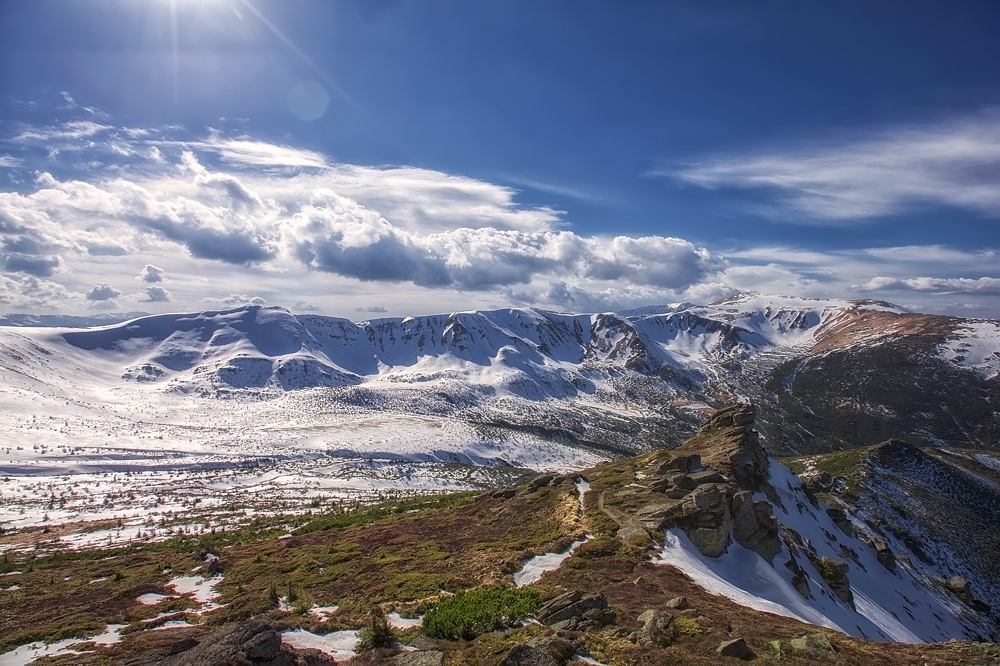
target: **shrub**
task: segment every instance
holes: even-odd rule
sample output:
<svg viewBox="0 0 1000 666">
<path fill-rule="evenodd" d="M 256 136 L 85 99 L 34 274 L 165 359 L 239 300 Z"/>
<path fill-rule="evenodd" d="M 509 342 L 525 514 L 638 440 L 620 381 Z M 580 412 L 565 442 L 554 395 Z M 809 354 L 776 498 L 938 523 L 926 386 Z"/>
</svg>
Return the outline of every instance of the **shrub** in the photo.
<svg viewBox="0 0 1000 666">
<path fill-rule="evenodd" d="M 537 590 L 494 587 L 468 592 L 460 592 L 454 596 L 442 600 L 424 615 L 423 627 L 426 634 L 434 638 L 471 640 L 482 634 L 508 627 L 534 612 L 540 604 L 540 596 Z"/>
<path fill-rule="evenodd" d="M 358 647 L 358 652 L 374 649 L 391 646 L 394 640 L 394 635 L 389 627 L 385 616 L 381 609 L 375 607 L 370 611 L 368 624 L 360 631 L 360 641 Z"/>
</svg>

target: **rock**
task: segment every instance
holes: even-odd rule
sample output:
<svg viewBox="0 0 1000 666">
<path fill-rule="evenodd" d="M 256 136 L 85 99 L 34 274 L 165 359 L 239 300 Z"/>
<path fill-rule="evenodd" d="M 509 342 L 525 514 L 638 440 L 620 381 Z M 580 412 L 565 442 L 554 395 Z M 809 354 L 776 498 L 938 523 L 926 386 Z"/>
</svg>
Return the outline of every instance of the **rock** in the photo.
<svg viewBox="0 0 1000 666">
<path fill-rule="evenodd" d="M 701 473 L 690 475 L 683 473 L 673 475 L 669 478 L 670 484 L 680 489 L 693 490 L 702 484 L 694 478 L 704 473 Z"/>
<path fill-rule="evenodd" d="M 229 625 L 216 632 L 205 637 L 197 644 L 182 650 L 182 641 L 173 644 L 170 649 L 181 651 L 158 657 L 150 655 L 131 662 L 137 666 L 156 664 L 164 666 L 216 666 L 220 664 L 246 664 L 276 666 L 292 666 L 298 663 L 321 664 L 335 664 L 333 659 L 315 651 L 299 652 L 282 643 L 280 634 L 265 623 L 252 621 Z"/>
<path fill-rule="evenodd" d="M 681 515 L 677 522 L 702 554 L 711 557 L 717 557 L 727 550 L 729 542 L 729 536 L 732 522 L 728 504 L 724 495 L 717 485 L 706 485 L 698 488 L 682 501 L 679 508 Z"/>
<path fill-rule="evenodd" d="M 500 662 L 498 666 L 561 666 L 561 664 L 552 659 L 542 651 L 527 644 L 523 644 L 513 647 Z"/>
<path fill-rule="evenodd" d="M 687 455 L 677 456 L 659 466 L 654 474 L 657 476 L 664 476 L 671 472 L 689 473 L 702 467 L 701 458 L 699 454 L 691 454 Z"/>
<path fill-rule="evenodd" d="M 444 662 L 445 653 L 435 650 L 404 652 L 393 656 L 385 662 L 391 666 L 442 666 Z"/>
<path fill-rule="evenodd" d="M 650 537 L 646 530 L 640 527 L 634 526 L 628 526 L 620 528 L 616 535 L 618 539 L 627 545 L 637 548 L 645 548 L 649 546 L 650 542 Z"/>
<path fill-rule="evenodd" d="M 690 605 L 686 597 L 680 596 L 671 599 L 666 602 L 666 606 L 670 608 L 683 611 L 690 609 Z"/>
<path fill-rule="evenodd" d="M 854 607 L 853 597 L 848 576 L 849 566 L 846 562 L 829 558 L 824 556 L 818 561 L 814 562 L 818 570 L 836 596 Z"/>
<path fill-rule="evenodd" d="M 880 564 L 890 571 L 895 571 L 896 567 L 896 559 L 893 553 L 889 548 L 887 543 L 883 538 L 875 536 L 872 540 L 868 542 L 876 552 L 876 556 Z"/>
<path fill-rule="evenodd" d="M 725 476 L 719 472 L 710 470 L 706 470 L 706 471 L 694 473 L 687 477 L 693 485 L 693 487 L 697 487 L 699 485 L 710 483 L 725 483 L 727 480 Z"/>
<path fill-rule="evenodd" d="M 726 641 L 720 644 L 716 650 L 717 653 L 724 656 L 737 658 L 745 660 L 749 660 L 754 659 L 755 655 L 743 638 L 737 638 L 732 640 Z"/>
<path fill-rule="evenodd" d="M 187 651 L 198 645 L 198 641 L 192 638 L 185 638 L 172 643 L 168 651 L 168 655 L 172 655 Z"/>
<path fill-rule="evenodd" d="M 603 594 L 585 595 L 581 592 L 575 591 L 560 595 L 545 603 L 536 613 L 536 618 L 540 622 L 558 629 L 571 630 L 583 630 L 592 627 L 615 623 L 615 613 L 608 605 L 607 601 Z"/>
<path fill-rule="evenodd" d="M 531 647 L 541 651 L 553 661 L 558 664 L 563 664 L 570 660 L 572 656 L 579 651 L 579 647 L 570 641 L 554 636 L 540 636 L 530 639 L 527 644 Z"/>
<path fill-rule="evenodd" d="M 836 651 L 825 634 L 818 632 L 813 632 L 790 640 L 789 644 L 793 651 L 805 652 L 815 656 L 823 656 L 832 657 L 836 655 Z"/>
<path fill-rule="evenodd" d="M 738 543 L 755 552 L 770 563 L 781 550 L 781 544 L 778 534 L 777 522 L 772 513 L 771 505 L 765 500 L 753 500 L 753 494 L 747 490 L 735 493 L 731 501 L 731 512 L 733 524 L 733 535 Z"/>
<path fill-rule="evenodd" d="M 206 567 L 206 571 L 209 575 L 213 576 L 218 575 L 223 573 L 223 568 L 218 557 L 210 561 Z"/>
<path fill-rule="evenodd" d="M 677 631 L 674 625 L 674 616 L 667 612 L 655 609 L 648 609 L 638 617 L 638 621 L 642 623 L 642 628 L 630 635 L 629 639 L 636 643 L 643 644 L 650 644 L 661 647 L 669 645 L 677 637 Z"/>
<path fill-rule="evenodd" d="M 713 414 L 701 428 L 703 431 L 737 427 L 738 428 L 745 428 L 752 425 L 755 419 L 755 410 L 753 406 L 749 404 L 737 404 L 719 410 Z"/>
<path fill-rule="evenodd" d="M 531 480 L 528 485 L 528 492 L 531 493 L 536 491 L 543 487 L 547 486 L 555 477 L 555 475 L 547 474 L 538 476 Z"/>
<path fill-rule="evenodd" d="M 691 490 L 679 488 L 670 488 L 664 491 L 664 493 L 668 498 L 676 500 L 682 499 L 691 493 Z"/>
<path fill-rule="evenodd" d="M 491 495 L 493 498 L 505 500 L 513 498 L 517 492 L 517 488 L 503 488 L 493 491 Z"/>
<path fill-rule="evenodd" d="M 670 503 L 657 503 L 644 505 L 638 508 L 634 514 L 636 519 L 642 523 L 649 529 L 657 531 L 661 529 L 668 522 L 667 518 L 674 515 L 676 511 L 676 504 Z"/>
<path fill-rule="evenodd" d="M 847 536 L 854 537 L 855 533 L 854 527 L 844 511 L 836 508 L 827 508 L 826 511 L 827 514 L 838 528 Z"/>
<path fill-rule="evenodd" d="M 967 580 L 960 576 L 954 576 L 948 581 L 947 586 L 955 595 L 964 600 L 971 598 L 971 589 Z"/>
<path fill-rule="evenodd" d="M 791 583 L 803 598 L 808 599 L 812 598 L 811 590 L 808 583 L 808 577 L 803 569 L 799 565 L 793 555 L 784 565 L 794 573 Z"/>
</svg>

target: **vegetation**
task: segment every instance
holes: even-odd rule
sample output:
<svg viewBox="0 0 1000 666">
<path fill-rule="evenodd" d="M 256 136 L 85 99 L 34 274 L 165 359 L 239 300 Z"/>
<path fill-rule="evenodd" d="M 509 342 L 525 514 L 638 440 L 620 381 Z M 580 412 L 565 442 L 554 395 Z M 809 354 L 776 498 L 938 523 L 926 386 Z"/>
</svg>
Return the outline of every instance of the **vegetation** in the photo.
<svg viewBox="0 0 1000 666">
<path fill-rule="evenodd" d="M 424 631 L 429 636 L 437 638 L 471 640 L 482 634 L 508 627 L 519 622 L 536 610 L 541 602 L 539 592 L 532 588 L 515 589 L 500 587 L 492 587 L 468 592 L 460 592 L 453 597 L 445 598 L 427 612 L 423 620 Z"/>
</svg>

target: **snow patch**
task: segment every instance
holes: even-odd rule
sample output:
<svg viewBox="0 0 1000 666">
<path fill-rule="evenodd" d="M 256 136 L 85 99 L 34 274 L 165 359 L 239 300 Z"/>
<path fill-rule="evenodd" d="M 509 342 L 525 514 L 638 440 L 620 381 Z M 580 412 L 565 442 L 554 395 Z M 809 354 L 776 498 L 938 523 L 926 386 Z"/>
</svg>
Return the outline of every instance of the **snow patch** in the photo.
<svg viewBox="0 0 1000 666">
<path fill-rule="evenodd" d="M 316 649 L 328 654 L 338 661 L 350 659 L 355 656 L 355 650 L 360 641 L 359 631 L 355 630 L 338 631 L 326 634 L 316 634 L 300 629 L 281 632 L 282 641 L 295 648 L 308 649 Z"/>
<path fill-rule="evenodd" d="M 523 561 L 521 570 L 513 574 L 515 587 L 521 587 L 532 584 L 538 581 L 544 572 L 554 570 L 560 567 L 563 561 L 570 557 L 574 550 L 587 541 L 591 540 L 594 536 L 587 534 L 583 539 L 575 541 L 564 551 L 559 553 L 547 553 L 529 558 Z"/>
</svg>

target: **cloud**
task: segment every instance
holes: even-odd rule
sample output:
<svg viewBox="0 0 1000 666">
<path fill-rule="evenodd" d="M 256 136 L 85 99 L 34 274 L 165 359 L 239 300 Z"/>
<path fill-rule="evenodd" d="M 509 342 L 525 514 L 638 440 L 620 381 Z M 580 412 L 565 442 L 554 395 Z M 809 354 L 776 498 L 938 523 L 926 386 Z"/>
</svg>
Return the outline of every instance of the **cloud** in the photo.
<svg viewBox="0 0 1000 666">
<path fill-rule="evenodd" d="M 96 285 L 86 293 L 87 300 L 94 301 L 108 301 L 123 294 L 122 292 L 105 282 L 101 282 Z"/>
<path fill-rule="evenodd" d="M 120 309 L 119 304 L 114 299 L 108 298 L 110 299 L 94 301 L 91 303 L 91 307 L 95 309 L 111 311 Z"/>
<path fill-rule="evenodd" d="M 165 303 L 171 301 L 171 294 L 164 288 L 158 286 L 146 287 L 146 294 L 145 298 L 140 299 L 140 302 L 151 302 Z"/>
<path fill-rule="evenodd" d="M 0 154 L 0 168 L 14 168 L 22 166 L 23 162 L 19 159 L 5 154 Z"/>
<path fill-rule="evenodd" d="M 249 139 L 226 139 L 214 136 L 206 140 L 189 142 L 185 142 L 184 146 L 215 152 L 225 161 L 234 165 L 256 167 L 283 167 L 322 168 L 328 166 L 325 156 L 317 152 Z M 177 145 L 176 142 L 164 141 L 160 145 Z"/>
<path fill-rule="evenodd" d="M 62 285 L 32 276 L 26 275 L 6 275 L 0 274 L 0 304 L 8 306 L 11 311 L 18 309 L 45 309 L 53 307 L 72 296 Z"/>
<path fill-rule="evenodd" d="M 75 120 L 53 127 L 28 129 L 20 133 L 15 140 L 19 142 L 39 142 L 43 143 L 60 140 L 76 140 L 90 138 L 113 129 L 111 126 L 102 124 L 89 120 Z"/>
<path fill-rule="evenodd" d="M 252 297 L 244 294 L 233 293 L 225 297 L 219 298 L 207 298 L 202 300 L 209 302 L 216 302 L 227 305 L 266 305 L 266 301 L 264 298 L 257 296 Z"/>
<path fill-rule="evenodd" d="M 905 291 L 924 292 L 945 295 L 969 295 L 1000 296 L 1000 278 L 982 277 L 976 279 L 968 278 L 944 278 L 922 277 L 900 279 L 883 276 L 877 276 L 860 285 L 852 285 L 852 289 L 863 292 L 874 291 Z"/>
<path fill-rule="evenodd" d="M 146 264 L 140 272 L 136 279 L 146 283 L 162 283 L 165 279 L 165 270 L 150 264 Z"/>
<path fill-rule="evenodd" d="M 372 313 L 380 314 L 389 312 L 388 310 L 381 306 L 360 306 L 355 309 L 357 312 Z"/>
<path fill-rule="evenodd" d="M 931 124 L 889 127 L 866 137 L 707 159 L 655 172 L 697 186 L 712 189 L 730 187 L 769 191 L 793 222 L 797 216 L 834 222 L 849 222 L 914 210 L 929 203 L 960 208 L 991 217 L 1000 216 L 1000 110 L 994 109 L 980 114 Z"/>
</svg>

